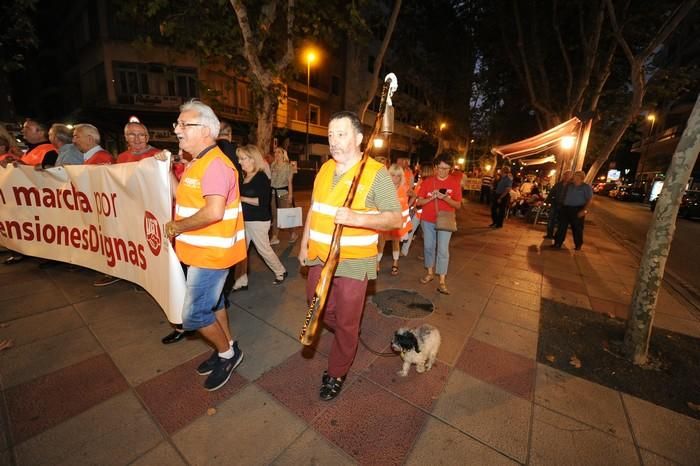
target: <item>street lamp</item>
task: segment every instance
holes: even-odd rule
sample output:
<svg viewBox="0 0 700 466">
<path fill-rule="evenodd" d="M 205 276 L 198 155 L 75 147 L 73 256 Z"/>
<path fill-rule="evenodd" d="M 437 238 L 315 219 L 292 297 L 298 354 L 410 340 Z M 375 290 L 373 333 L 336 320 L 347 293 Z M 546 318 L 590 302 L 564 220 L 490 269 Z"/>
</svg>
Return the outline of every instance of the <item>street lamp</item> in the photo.
<svg viewBox="0 0 700 466">
<path fill-rule="evenodd" d="M 309 160 L 309 135 L 310 113 L 310 73 L 311 65 L 316 59 L 316 52 L 312 49 L 307 49 L 305 53 L 305 59 L 307 66 L 307 77 L 306 98 L 306 102 L 307 106 L 306 111 L 306 123 L 305 144 L 305 148 L 306 160 Z"/>
<path fill-rule="evenodd" d="M 642 188 L 646 196 L 647 188 L 647 184 L 643 177 L 644 177 L 643 168 L 644 170 L 645 160 L 647 156 L 650 140 L 655 122 L 656 117 L 654 113 L 649 113 L 645 119 L 651 123 L 646 139 L 645 137 L 646 141 L 642 140 L 644 146 L 643 150 L 640 155 L 639 174 L 639 180 L 642 184 Z"/>
</svg>

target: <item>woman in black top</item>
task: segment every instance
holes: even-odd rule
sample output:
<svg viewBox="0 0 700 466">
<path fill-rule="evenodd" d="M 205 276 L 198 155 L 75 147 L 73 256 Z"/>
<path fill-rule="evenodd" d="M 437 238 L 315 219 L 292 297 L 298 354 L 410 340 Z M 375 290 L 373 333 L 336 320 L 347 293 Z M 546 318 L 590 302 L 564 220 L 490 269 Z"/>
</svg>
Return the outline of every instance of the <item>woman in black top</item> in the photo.
<svg viewBox="0 0 700 466">
<path fill-rule="evenodd" d="M 271 221 L 270 198 L 271 191 L 270 180 L 263 170 L 264 160 L 259 149 L 253 145 L 248 145 L 237 148 L 236 154 L 243 170 L 244 176 L 240 191 L 247 247 L 252 242 L 267 265 L 275 275 L 274 285 L 282 283 L 288 274 L 270 244 L 269 233 Z M 244 261 L 236 266 L 236 280 L 233 290 L 247 289 L 248 284 L 247 269 L 247 263 Z"/>
</svg>

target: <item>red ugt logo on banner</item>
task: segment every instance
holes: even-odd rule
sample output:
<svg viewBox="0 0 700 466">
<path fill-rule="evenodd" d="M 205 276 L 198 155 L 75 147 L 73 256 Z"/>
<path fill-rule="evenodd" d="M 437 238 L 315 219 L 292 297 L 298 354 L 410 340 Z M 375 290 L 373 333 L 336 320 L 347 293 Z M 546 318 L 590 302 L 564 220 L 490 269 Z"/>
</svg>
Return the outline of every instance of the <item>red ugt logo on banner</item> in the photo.
<svg viewBox="0 0 700 466">
<path fill-rule="evenodd" d="M 144 230 L 148 245 L 154 256 L 158 256 L 161 249 L 162 237 L 159 223 L 156 217 L 150 211 L 145 211 L 144 216 Z"/>
</svg>

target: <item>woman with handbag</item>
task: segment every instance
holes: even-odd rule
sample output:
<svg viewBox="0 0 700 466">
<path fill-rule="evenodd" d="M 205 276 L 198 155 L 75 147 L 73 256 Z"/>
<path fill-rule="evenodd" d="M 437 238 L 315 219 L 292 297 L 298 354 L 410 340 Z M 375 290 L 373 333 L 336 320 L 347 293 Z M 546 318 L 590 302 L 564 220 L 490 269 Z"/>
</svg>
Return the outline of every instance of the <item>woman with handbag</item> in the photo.
<svg viewBox="0 0 700 466">
<path fill-rule="evenodd" d="M 264 159 L 259 149 L 253 145 L 247 145 L 237 148 L 236 154 L 244 172 L 244 178 L 240 188 L 240 196 L 244 221 L 245 235 L 247 246 L 252 242 L 268 267 L 275 273 L 274 285 L 282 284 L 288 273 L 270 245 L 269 232 L 271 220 L 270 203 L 270 181 L 264 171 Z M 243 261 L 236 265 L 234 291 L 248 288 L 247 262 Z"/>
<path fill-rule="evenodd" d="M 434 280 L 436 273 L 439 278 L 438 291 L 443 294 L 449 294 L 446 282 L 446 277 L 449 260 L 449 244 L 452 233 L 456 230 L 456 211 L 461 205 L 462 196 L 460 178 L 450 175 L 454 160 L 451 153 L 443 152 L 434 158 L 435 175 L 425 179 L 422 184 L 418 193 L 417 205 L 423 209 L 421 219 L 424 241 L 424 264 L 428 273 L 421 279 L 421 283 L 426 284 Z"/>
<path fill-rule="evenodd" d="M 272 207 L 272 223 L 271 228 L 272 232 L 271 245 L 279 244 L 278 234 L 279 230 L 277 226 L 277 209 L 284 208 L 294 207 L 293 196 L 293 185 L 294 167 L 290 162 L 286 150 L 281 147 L 277 147 L 274 151 L 274 160 L 271 166 Z M 291 233 L 289 241 L 291 243 L 295 242 L 298 238 L 298 234 L 296 229 L 291 229 Z"/>
</svg>

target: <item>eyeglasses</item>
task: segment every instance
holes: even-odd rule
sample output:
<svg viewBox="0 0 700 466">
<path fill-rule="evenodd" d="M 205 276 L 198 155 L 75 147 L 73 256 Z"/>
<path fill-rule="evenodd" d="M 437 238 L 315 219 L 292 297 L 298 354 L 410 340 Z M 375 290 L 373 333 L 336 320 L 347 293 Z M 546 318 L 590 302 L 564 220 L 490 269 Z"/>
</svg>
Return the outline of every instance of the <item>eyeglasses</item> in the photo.
<svg viewBox="0 0 700 466">
<path fill-rule="evenodd" d="M 127 132 L 126 137 L 141 138 L 146 138 L 147 136 L 147 134 L 143 133 L 128 133 Z"/>
<path fill-rule="evenodd" d="M 439 170 L 449 170 L 452 168 L 450 167 L 437 166 L 436 168 Z"/>
<path fill-rule="evenodd" d="M 179 121 L 175 122 L 173 122 L 172 125 L 173 129 L 177 129 L 179 127 L 185 128 L 188 127 L 201 126 L 205 126 L 202 124 L 194 123 L 190 123 Z"/>
</svg>

